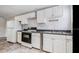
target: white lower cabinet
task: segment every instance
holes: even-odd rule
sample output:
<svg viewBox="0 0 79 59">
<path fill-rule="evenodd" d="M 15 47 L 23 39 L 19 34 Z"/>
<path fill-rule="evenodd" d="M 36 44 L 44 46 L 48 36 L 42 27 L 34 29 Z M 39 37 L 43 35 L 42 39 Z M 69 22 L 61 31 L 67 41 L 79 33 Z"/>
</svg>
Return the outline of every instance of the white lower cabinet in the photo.
<svg viewBox="0 0 79 59">
<path fill-rule="evenodd" d="M 53 52 L 53 48 L 54 44 L 53 46 L 53 41 L 50 34 L 44 34 L 43 37 L 44 37 L 43 40 L 43 50 L 49 52 Z"/>
<path fill-rule="evenodd" d="M 21 43 L 22 36 L 22 32 L 17 32 L 17 42 L 20 43 Z"/>
<path fill-rule="evenodd" d="M 56 53 L 66 53 L 66 43 L 65 36 L 63 35 L 53 35 L 52 37 L 54 40 L 53 45 L 54 43 L 53 52 Z"/>
<path fill-rule="evenodd" d="M 43 34 L 44 38 L 43 36 L 43 50 L 48 52 L 61 53 L 66 53 L 66 43 L 65 36 L 63 35 L 59 35 L 47 34 Z"/>
<path fill-rule="evenodd" d="M 72 47 L 73 49 L 72 44 L 73 46 L 72 41 L 72 36 L 66 36 L 66 52 L 68 53 L 72 53 Z"/>
<path fill-rule="evenodd" d="M 40 49 L 40 33 L 32 33 L 32 47 Z"/>
</svg>

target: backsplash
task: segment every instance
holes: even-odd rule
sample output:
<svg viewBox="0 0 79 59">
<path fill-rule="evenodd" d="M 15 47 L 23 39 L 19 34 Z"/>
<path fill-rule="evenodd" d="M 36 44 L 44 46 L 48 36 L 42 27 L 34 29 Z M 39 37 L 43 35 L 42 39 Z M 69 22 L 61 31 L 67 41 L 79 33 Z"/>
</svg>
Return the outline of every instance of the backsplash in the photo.
<svg viewBox="0 0 79 59">
<path fill-rule="evenodd" d="M 28 25 L 24 24 L 22 24 L 22 29 L 28 29 Z"/>
</svg>

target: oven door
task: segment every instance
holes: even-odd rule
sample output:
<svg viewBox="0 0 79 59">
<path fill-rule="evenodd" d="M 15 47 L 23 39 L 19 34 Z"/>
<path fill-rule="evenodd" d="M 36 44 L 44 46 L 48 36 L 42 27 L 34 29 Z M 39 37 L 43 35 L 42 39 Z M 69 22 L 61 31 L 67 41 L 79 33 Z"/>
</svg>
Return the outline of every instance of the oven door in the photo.
<svg viewBox="0 0 79 59">
<path fill-rule="evenodd" d="M 23 42 L 31 44 L 31 33 L 22 32 L 22 42 Z"/>
</svg>

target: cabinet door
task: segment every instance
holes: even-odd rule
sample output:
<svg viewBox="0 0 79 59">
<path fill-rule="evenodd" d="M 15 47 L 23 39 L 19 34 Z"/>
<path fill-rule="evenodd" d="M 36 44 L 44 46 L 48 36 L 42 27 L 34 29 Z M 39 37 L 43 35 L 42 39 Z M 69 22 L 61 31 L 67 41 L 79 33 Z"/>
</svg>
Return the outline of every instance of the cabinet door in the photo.
<svg viewBox="0 0 79 59">
<path fill-rule="evenodd" d="M 40 10 L 42 11 L 38 11 L 37 14 L 37 23 L 46 23 L 45 12 L 45 10 Z"/>
<path fill-rule="evenodd" d="M 53 52 L 53 44 L 52 39 L 48 38 L 44 38 L 43 41 L 43 50 L 47 51 L 48 52 Z"/>
<path fill-rule="evenodd" d="M 53 7 L 52 11 L 53 15 L 53 17 L 61 17 L 63 14 L 63 7 L 61 6 L 55 6 L 57 7 Z"/>
<path fill-rule="evenodd" d="M 48 8 L 45 10 L 46 14 L 45 16 L 48 20 L 49 19 L 53 17 L 52 9 L 54 8 Z"/>
<path fill-rule="evenodd" d="M 20 43 L 21 43 L 22 36 L 22 32 L 17 32 L 17 42 Z"/>
<path fill-rule="evenodd" d="M 53 35 L 52 39 L 56 39 L 54 41 L 54 53 L 66 53 L 66 45 L 65 36 L 59 35 Z"/>
<path fill-rule="evenodd" d="M 43 50 L 49 52 L 53 52 L 53 40 L 52 40 L 50 35 L 48 34 L 44 34 L 43 43 Z"/>
<path fill-rule="evenodd" d="M 40 49 L 40 33 L 32 33 L 32 47 Z"/>
<path fill-rule="evenodd" d="M 72 53 L 72 36 L 67 36 L 66 39 L 66 45 L 67 43 L 66 50 L 67 48 L 66 52 L 68 53 Z"/>
<path fill-rule="evenodd" d="M 27 16 L 27 18 L 34 18 L 35 16 L 35 12 L 30 13 L 26 14 Z"/>
<path fill-rule="evenodd" d="M 62 11 L 63 13 L 62 8 L 61 6 L 58 6 L 54 7 L 48 8 L 45 10 L 46 12 L 45 16 L 47 20 L 52 21 L 58 21 L 60 16 L 62 16 Z"/>
</svg>

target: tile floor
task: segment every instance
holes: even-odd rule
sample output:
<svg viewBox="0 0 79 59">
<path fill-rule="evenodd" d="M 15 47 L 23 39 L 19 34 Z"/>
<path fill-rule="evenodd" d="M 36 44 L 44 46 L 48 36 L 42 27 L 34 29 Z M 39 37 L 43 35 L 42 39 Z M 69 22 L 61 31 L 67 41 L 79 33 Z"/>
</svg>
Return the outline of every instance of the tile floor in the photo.
<svg viewBox="0 0 79 59">
<path fill-rule="evenodd" d="M 1 40 L 0 38 L 0 53 L 45 53 L 45 52 L 32 48 L 30 48 L 23 46 L 19 44 L 15 44 L 7 42 L 6 40 Z"/>
</svg>

